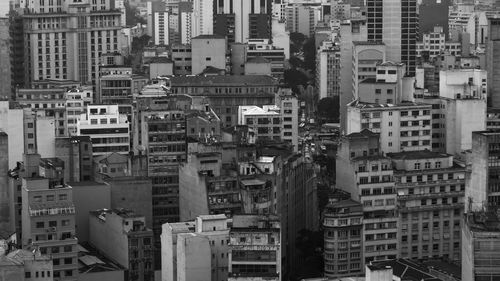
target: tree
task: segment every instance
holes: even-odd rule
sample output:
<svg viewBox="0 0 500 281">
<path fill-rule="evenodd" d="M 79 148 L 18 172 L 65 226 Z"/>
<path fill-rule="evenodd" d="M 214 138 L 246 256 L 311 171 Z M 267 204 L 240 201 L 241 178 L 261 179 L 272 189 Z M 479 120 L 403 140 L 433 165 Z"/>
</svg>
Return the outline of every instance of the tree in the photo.
<svg viewBox="0 0 500 281">
<path fill-rule="evenodd" d="M 323 258 L 322 254 L 323 244 L 323 231 L 313 231 L 305 229 L 299 230 L 299 235 L 295 242 L 295 246 L 298 251 L 300 256 L 303 263 L 297 270 L 297 276 L 299 280 L 303 278 L 310 278 L 315 277 L 322 276 L 323 272 Z"/>
<path fill-rule="evenodd" d="M 144 35 L 140 37 L 134 37 L 132 43 L 132 53 L 135 54 L 142 51 L 144 48 L 144 47 L 148 45 L 150 40 L 151 40 L 151 37 L 147 35 Z"/>
<path fill-rule="evenodd" d="M 329 97 L 321 99 L 318 103 L 317 110 L 317 114 L 319 119 L 326 122 L 339 122 L 339 99 L 338 95 L 333 97 Z"/>
<path fill-rule="evenodd" d="M 304 58 L 304 65 L 306 69 L 311 70 L 312 73 L 315 73 L 316 67 L 316 50 L 315 41 L 314 37 L 311 37 L 305 42 L 303 46 Z"/>
<path fill-rule="evenodd" d="M 304 41 L 306 40 L 306 36 L 305 35 L 301 33 L 294 32 L 290 34 L 290 52 L 293 54 L 301 51 Z"/>
<path fill-rule="evenodd" d="M 304 62 L 300 59 L 294 56 L 292 56 L 291 58 L 290 56 L 289 62 L 292 67 L 297 68 L 303 68 L 304 66 Z"/>
<path fill-rule="evenodd" d="M 296 69 L 286 69 L 284 73 L 284 80 L 286 85 L 291 88 L 293 92 L 297 93 L 299 92 L 298 87 L 299 85 L 303 85 L 305 88 L 307 85 L 309 80 L 307 76 L 302 72 Z"/>
<path fill-rule="evenodd" d="M 126 25 L 129 26 L 134 26 L 138 24 L 138 23 L 142 24 L 146 24 L 146 21 L 139 15 L 139 11 L 134 7 L 130 6 L 130 4 L 128 0 L 126 0 L 124 3 L 125 9 L 126 21 Z"/>
</svg>

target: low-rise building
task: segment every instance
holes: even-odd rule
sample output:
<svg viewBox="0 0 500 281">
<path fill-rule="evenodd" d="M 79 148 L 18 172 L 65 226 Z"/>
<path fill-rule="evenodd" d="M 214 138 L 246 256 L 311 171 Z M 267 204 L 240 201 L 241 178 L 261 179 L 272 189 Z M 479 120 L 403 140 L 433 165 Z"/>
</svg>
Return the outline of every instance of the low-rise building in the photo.
<svg viewBox="0 0 500 281">
<path fill-rule="evenodd" d="M 128 280 L 149 281 L 154 280 L 154 276 L 153 261 L 154 257 L 153 250 L 153 230 L 146 228 L 145 218 L 129 210 L 121 209 L 104 209 L 91 212 L 89 216 L 90 236 L 89 242 L 106 256 L 115 261 L 128 270 Z"/>
</svg>

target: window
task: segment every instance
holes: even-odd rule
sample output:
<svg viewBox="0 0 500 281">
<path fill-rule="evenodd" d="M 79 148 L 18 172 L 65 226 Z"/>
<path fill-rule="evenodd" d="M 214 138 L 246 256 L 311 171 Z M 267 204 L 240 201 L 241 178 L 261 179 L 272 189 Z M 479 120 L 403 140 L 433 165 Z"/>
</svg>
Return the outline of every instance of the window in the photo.
<svg viewBox="0 0 500 281">
<path fill-rule="evenodd" d="M 44 228 L 45 226 L 44 222 L 36 222 L 36 228 Z"/>
<path fill-rule="evenodd" d="M 67 200 L 67 194 L 59 194 L 59 200 Z"/>
<path fill-rule="evenodd" d="M 415 171 L 416 170 L 420 170 L 420 163 L 415 163 L 414 166 Z"/>
</svg>

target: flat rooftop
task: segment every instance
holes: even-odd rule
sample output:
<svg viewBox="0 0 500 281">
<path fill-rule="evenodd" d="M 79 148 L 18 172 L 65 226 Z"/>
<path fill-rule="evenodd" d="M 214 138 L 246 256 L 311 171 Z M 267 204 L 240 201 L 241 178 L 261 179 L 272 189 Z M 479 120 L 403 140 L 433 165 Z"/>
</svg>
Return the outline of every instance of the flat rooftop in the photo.
<svg viewBox="0 0 500 281">
<path fill-rule="evenodd" d="M 178 76 L 170 78 L 171 86 L 174 87 L 187 86 L 191 87 L 210 86 L 226 86 L 237 86 L 241 85 L 250 86 L 273 86 L 277 85 L 277 81 L 273 77 L 266 75 L 239 75 L 235 76 L 225 75 L 212 75 L 208 76 Z"/>
<path fill-rule="evenodd" d="M 439 158 L 445 158 L 451 156 L 450 154 L 435 152 L 428 150 L 422 150 L 420 151 L 408 151 L 396 153 L 389 153 L 388 152 L 387 157 L 394 159 L 400 160 L 411 159 L 418 159 Z"/>
</svg>

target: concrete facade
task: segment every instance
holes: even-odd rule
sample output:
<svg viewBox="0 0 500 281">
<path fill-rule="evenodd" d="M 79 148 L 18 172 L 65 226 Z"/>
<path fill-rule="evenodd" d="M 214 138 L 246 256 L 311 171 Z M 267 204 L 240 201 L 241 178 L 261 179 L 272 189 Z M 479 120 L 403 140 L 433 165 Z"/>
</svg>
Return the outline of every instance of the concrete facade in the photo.
<svg viewBox="0 0 500 281">
<path fill-rule="evenodd" d="M 214 35 L 203 35 L 201 36 L 193 37 L 191 40 L 192 52 L 192 74 L 197 75 L 201 73 L 208 67 L 214 67 L 218 69 L 226 69 L 226 50 L 227 46 L 225 37 Z"/>
</svg>

